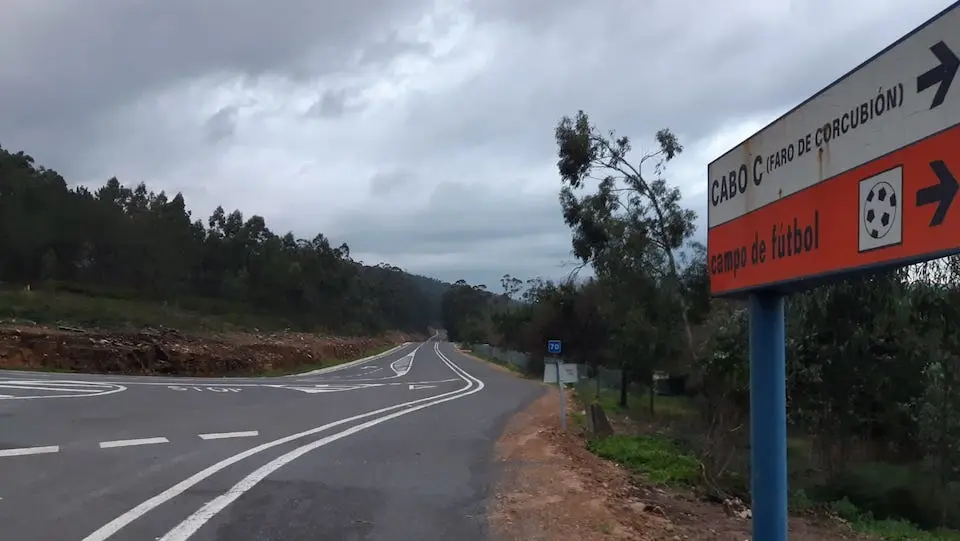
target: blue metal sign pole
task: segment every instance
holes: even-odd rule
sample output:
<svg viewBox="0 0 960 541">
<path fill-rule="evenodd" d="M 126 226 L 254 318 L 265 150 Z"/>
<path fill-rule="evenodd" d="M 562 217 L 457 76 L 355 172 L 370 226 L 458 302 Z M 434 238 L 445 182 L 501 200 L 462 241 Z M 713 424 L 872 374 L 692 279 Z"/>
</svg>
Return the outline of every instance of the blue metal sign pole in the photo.
<svg viewBox="0 0 960 541">
<path fill-rule="evenodd" d="M 788 541 L 788 512 L 785 356 L 785 299 L 782 294 L 762 291 L 750 295 L 750 315 L 749 342 L 750 368 L 751 486 L 752 498 L 752 538 L 758 541 Z"/>
</svg>

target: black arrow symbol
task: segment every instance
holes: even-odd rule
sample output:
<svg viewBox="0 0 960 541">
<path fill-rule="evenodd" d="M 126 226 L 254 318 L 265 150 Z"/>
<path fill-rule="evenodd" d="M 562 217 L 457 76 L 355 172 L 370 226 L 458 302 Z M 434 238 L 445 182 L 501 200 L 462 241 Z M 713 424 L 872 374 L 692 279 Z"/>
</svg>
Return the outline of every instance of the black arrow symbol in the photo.
<svg viewBox="0 0 960 541">
<path fill-rule="evenodd" d="M 916 207 L 937 203 L 937 208 L 928 226 L 932 227 L 941 225 L 952 203 L 960 185 L 942 160 L 936 160 L 929 164 L 939 180 L 938 184 L 922 188 L 916 193 Z"/>
<path fill-rule="evenodd" d="M 930 47 L 930 51 L 936 56 L 940 64 L 917 77 L 917 92 L 920 93 L 935 85 L 939 84 L 930 107 L 932 109 L 942 104 L 960 65 L 960 60 L 942 40 Z"/>
</svg>

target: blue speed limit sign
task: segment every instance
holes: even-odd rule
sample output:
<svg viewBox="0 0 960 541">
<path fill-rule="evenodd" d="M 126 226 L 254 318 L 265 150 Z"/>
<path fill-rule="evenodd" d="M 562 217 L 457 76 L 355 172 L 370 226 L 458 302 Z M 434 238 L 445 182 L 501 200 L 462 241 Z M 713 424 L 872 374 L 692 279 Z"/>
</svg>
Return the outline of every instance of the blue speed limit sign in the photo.
<svg viewBox="0 0 960 541">
<path fill-rule="evenodd" d="M 548 340 L 547 347 L 547 352 L 553 355 L 557 355 L 561 354 L 562 350 L 562 344 L 560 340 Z"/>
</svg>

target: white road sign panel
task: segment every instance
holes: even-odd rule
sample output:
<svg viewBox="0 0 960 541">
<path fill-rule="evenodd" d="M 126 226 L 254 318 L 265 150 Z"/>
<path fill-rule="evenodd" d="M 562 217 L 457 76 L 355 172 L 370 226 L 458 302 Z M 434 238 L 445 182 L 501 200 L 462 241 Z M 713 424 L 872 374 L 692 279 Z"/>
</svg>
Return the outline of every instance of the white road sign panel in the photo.
<svg viewBox="0 0 960 541">
<path fill-rule="evenodd" d="M 737 218 L 780 199 L 897 150 L 960 123 L 960 88 L 950 89 L 960 63 L 960 3 L 955 3 L 922 27 L 892 45 L 844 77 L 771 124 L 709 165 L 708 221 L 711 228 Z"/>
</svg>

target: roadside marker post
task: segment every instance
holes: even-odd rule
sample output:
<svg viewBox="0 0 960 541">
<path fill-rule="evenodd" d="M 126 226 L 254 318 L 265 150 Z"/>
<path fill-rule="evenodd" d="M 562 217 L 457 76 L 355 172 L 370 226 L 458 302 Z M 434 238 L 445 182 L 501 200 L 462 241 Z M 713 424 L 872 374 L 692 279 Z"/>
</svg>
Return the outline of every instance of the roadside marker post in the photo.
<svg viewBox="0 0 960 541">
<path fill-rule="evenodd" d="M 547 353 L 555 357 L 555 362 L 557 383 L 559 392 L 560 406 L 560 418 L 562 431 L 566 432 L 566 409 L 564 388 L 563 379 L 561 372 L 561 367 L 562 361 L 560 357 L 562 350 L 562 342 L 559 340 L 548 340 L 547 345 Z"/>
<path fill-rule="evenodd" d="M 708 270 L 712 296 L 749 297 L 750 390 L 753 538 L 762 541 L 787 541 L 787 487 L 784 305 L 788 293 L 812 287 L 828 279 L 913 264 L 960 252 L 960 214 L 952 204 L 960 188 L 960 92 L 952 84 L 960 68 L 960 2 L 955 3 L 708 165 Z"/>
</svg>

